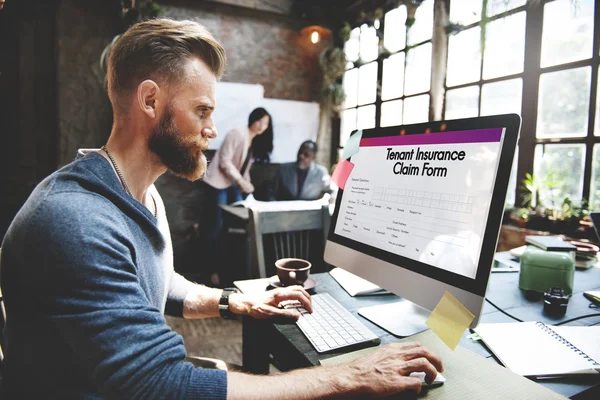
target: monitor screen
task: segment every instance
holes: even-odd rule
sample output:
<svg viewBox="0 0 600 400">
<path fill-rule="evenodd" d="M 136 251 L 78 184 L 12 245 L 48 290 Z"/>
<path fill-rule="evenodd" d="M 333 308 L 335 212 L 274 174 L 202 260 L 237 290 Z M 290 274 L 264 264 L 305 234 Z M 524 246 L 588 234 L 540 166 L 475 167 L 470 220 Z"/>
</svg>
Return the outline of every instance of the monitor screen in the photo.
<svg viewBox="0 0 600 400">
<path fill-rule="evenodd" d="M 483 297 L 486 289 L 498 236 L 520 123 L 518 115 L 508 115 L 363 130 L 358 151 L 348 159 L 354 165 L 344 187 L 338 195 L 325 255 L 326 261 L 356 274 L 430 309 L 431 302 L 411 298 L 405 292 L 419 292 L 415 287 L 436 287 L 433 291 L 451 290 L 456 296 L 466 291 Z"/>
<path fill-rule="evenodd" d="M 429 266 L 458 274 L 475 280 L 496 174 L 505 128 L 487 129 L 367 138 L 362 139 L 359 152 L 352 157 L 353 169 L 342 196 L 337 222 L 334 232 L 338 235 L 370 246 L 374 249 L 425 264 L 421 268 Z"/>
</svg>

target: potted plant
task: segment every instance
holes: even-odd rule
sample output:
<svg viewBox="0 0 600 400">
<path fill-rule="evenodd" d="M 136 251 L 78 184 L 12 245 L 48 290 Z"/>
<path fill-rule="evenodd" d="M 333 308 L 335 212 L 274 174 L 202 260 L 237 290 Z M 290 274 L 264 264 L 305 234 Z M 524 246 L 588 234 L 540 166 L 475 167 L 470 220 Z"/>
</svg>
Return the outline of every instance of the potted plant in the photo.
<svg viewBox="0 0 600 400">
<path fill-rule="evenodd" d="M 549 234 L 558 234 L 573 238 L 593 239 L 593 233 L 583 221 L 588 217 L 589 213 L 586 201 L 580 205 L 574 204 L 571 198 L 567 196 L 558 200 L 555 195 L 548 199 L 549 205 L 543 204 L 539 195 L 542 190 L 550 194 L 560 183 L 549 174 L 542 178 L 537 177 L 528 173 L 523 181 L 523 186 L 528 192 L 524 199 L 523 207 L 513 208 L 507 208 L 505 216 L 505 223 L 524 229 L 545 232 Z"/>
</svg>

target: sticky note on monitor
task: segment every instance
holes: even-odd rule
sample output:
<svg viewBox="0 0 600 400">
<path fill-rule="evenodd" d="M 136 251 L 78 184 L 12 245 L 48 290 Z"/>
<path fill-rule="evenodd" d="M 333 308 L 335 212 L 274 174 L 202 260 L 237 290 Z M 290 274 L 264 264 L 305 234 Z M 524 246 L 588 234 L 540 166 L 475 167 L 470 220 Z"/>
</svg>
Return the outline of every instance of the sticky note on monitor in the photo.
<svg viewBox="0 0 600 400">
<path fill-rule="evenodd" d="M 345 160 L 341 160 L 337 165 L 332 175 L 332 180 L 337 186 L 343 190 L 345 186 L 347 180 L 355 165 L 350 162 Z"/>
<path fill-rule="evenodd" d="M 454 350 L 461 338 L 465 330 L 469 327 L 475 316 L 461 303 L 447 291 L 446 291 L 441 299 L 428 318 L 426 323 L 432 330 L 450 349 Z"/>
<path fill-rule="evenodd" d="M 345 160 L 349 159 L 352 155 L 356 154 L 359 150 L 360 143 L 362 136 L 362 130 L 358 130 L 352 135 L 350 137 L 344 146 L 342 158 Z"/>
</svg>

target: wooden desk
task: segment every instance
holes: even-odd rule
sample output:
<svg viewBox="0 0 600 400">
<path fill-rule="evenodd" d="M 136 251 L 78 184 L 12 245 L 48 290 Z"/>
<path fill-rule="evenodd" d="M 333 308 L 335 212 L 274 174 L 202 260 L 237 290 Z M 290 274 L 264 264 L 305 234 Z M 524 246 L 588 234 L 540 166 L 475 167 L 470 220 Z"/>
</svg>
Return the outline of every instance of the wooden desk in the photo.
<svg viewBox="0 0 600 400">
<path fill-rule="evenodd" d="M 244 318 L 243 327 L 243 360 L 244 370 L 255 373 L 268 373 L 271 353 L 273 361 L 278 368 L 284 371 L 299 368 L 319 365 L 319 360 L 342 354 L 345 351 L 334 351 L 320 356 L 293 322 L 275 323 Z M 598 310 L 588 309 L 589 301 L 583 297 L 582 291 L 600 289 L 600 267 L 575 273 L 574 294 L 570 300 L 566 315 L 561 318 L 550 317 L 543 314 L 543 301 L 529 301 L 518 287 L 518 273 L 492 273 L 488 287 L 487 298 L 513 316 L 528 321 L 541 321 L 552 324 L 582 315 L 596 313 Z M 397 301 L 398 297 L 393 295 L 358 297 L 350 297 L 328 273 L 312 275 L 318 282 L 315 293 L 328 293 L 356 316 L 358 308 Z M 600 379 L 596 375 L 591 377 L 574 377 L 552 380 L 540 381 L 540 384 L 565 396 L 577 399 L 600 399 Z M 484 357 L 496 359 L 483 344 L 467 338 L 468 330 L 463 336 L 459 345 Z M 483 309 L 482 322 L 509 322 L 513 321 L 486 302 Z M 398 339 L 362 317 L 357 317 L 382 340 L 382 344 L 393 342 Z M 264 290 L 268 284 L 268 279 L 241 282 L 244 291 L 253 290 Z M 600 317 L 579 320 L 568 325 L 591 325 L 600 323 Z"/>
</svg>

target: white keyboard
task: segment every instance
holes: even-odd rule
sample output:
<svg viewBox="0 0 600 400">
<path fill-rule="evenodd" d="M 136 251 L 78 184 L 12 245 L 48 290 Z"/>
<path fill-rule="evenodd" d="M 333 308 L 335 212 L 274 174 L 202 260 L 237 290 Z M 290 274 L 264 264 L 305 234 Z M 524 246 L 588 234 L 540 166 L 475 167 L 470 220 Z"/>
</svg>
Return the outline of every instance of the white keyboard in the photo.
<svg viewBox="0 0 600 400">
<path fill-rule="evenodd" d="M 320 353 L 368 342 L 377 345 L 382 341 L 373 333 L 360 321 L 355 317 L 327 293 L 312 295 L 312 301 L 313 313 L 310 313 L 301 307 L 296 309 L 301 312 L 301 316 L 296 322 L 298 326 L 311 343 L 318 353 Z"/>
</svg>

